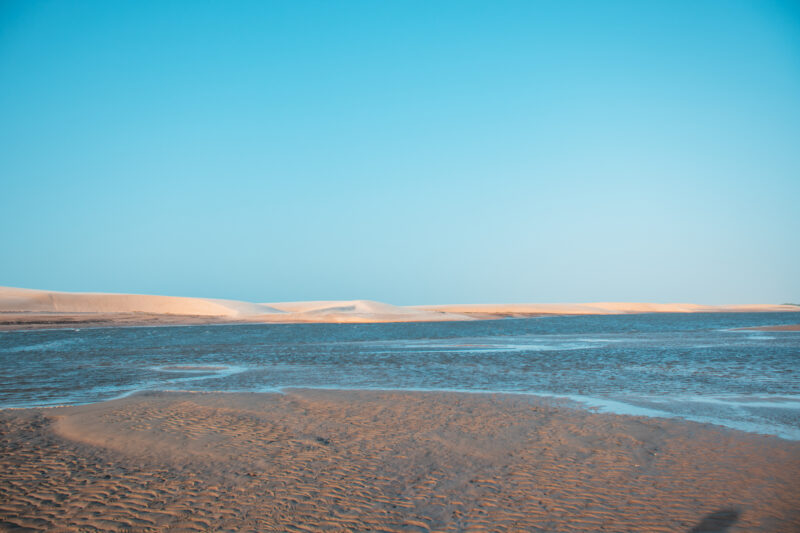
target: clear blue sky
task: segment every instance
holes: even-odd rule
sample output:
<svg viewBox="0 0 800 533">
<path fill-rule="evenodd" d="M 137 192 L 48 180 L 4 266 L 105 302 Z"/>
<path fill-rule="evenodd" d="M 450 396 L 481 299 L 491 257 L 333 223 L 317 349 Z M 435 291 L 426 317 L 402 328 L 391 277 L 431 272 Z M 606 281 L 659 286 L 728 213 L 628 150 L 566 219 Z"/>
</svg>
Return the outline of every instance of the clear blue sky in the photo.
<svg viewBox="0 0 800 533">
<path fill-rule="evenodd" d="M 751 1 L 577 2 L 562 1 L 232 2 L 3 1 L 0 5 L 0 285 L 63 290 L 149 293 L 232 298 L 259 301 L 368 298 L 399 304 L 621 300 L 714 303 L 800 302 L 800 8 L 796 2 Z"/>
</svg>

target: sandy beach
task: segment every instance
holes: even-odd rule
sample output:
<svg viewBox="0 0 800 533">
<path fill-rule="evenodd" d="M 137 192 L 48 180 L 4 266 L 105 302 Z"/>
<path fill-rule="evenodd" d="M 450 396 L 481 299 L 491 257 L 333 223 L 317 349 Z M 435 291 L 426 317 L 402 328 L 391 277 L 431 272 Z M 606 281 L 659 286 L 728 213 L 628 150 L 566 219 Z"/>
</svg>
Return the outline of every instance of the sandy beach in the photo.
<svg viewBox="0 0 800 533">
<path fill-rule="evenodd" d="M 0 420 L 0 530 L 113 531 L 495 531 L 798 531 L 800 525 L 800 443 L 688 422 L 599 414 L 571 407 L 555 399 L 508 395 L 358 391 L 290 390 L 285 394 L 149 393 L 99 404 L 46 409 L 2 410 Z"/>
<path fill-rule="evenodd" d="M 536 1 L 465 2 L 79 1 L 0 0 L 0 507 L 0 533 L 378 532 L 800 533 L 800 208 L 800 0 L 724 2 Z"/>
</svg>

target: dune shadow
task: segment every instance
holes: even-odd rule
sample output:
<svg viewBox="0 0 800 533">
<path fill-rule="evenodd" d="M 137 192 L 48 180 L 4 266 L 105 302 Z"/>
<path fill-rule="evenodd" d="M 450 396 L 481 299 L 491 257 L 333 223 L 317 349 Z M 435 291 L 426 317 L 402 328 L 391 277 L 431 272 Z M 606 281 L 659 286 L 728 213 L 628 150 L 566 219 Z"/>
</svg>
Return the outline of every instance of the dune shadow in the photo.
<svg viewBox="0 0 800 533">
<path fill-rule="evenodd" d="M 730 527 L 738 521 L 740 512 L 734 509 L 723 509 L 708 514 L 703 518 L 701 522 L 688 531 L 691 533 L 726 533 Z"/>
</svg>

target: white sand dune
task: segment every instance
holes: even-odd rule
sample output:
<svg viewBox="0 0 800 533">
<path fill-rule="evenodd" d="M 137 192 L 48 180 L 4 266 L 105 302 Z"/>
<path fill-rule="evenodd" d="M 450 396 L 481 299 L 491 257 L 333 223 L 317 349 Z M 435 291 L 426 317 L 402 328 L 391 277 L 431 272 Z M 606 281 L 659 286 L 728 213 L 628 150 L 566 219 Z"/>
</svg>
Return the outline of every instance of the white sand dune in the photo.
<svg viewBox="0 0 800 533">
<path fill-rule="evenodd" d="M 323 322 L 390 322 L 445 321 L 470 320 L 467 316 L 454 313 L 410 307 L 405 307 L 367 300 L 354 300 L 350 301 L 317 301 L 270 303 L 265 305 L 290 313 L 293 318 L 298 321 Z"/>
<path fill-rule="evenodd" d="M 93 293 L 74 293 L 0 287 L 0 313 L 44 314 L 53 316 L 70 314 L 107 315 L 138 313 L 160 316 L 176 316 L 218 318 L 222 321 L 269 322 L 301 323 L 306 322 L 339 323 L 447 321 L 472 319 L 464 315 L 399 306 L 365 300 L 293 302 L 265 304 L 228 300 L 147 295 Z"/>
<path fill-rule="evenodd" d="M 549 315 L 594 315 L 673 312 L 682 313 L 707 312 L 759 312 L 800 311 L 800 307 L 789 305 L 757 305 L 711 306 L 692 304 L 669 304 L 608 302 L 573 304 L 501 304 L 398 306 L 369 300 L 257 303 L 229 300 L 145 295 L 92 293 L 74 293 L 0 287 L 0 328 L 46 327 L 89 322 L 107 325 L 217 323 L 243 322 L 256 323 L 352 323 L 453 321 Z"/>
<path fill-rule="evenodd" d="M 281 311 L 264 305 L 230 300 L 144 295 L 93 293 L 74 293 L 0 287 L 0 312 L 45 313 L 139 313 L 175 315 L 226 317 L 236 317 L 284 313 Z"/>
<path fill-rule="evenodd" d="M 288 312 L 316 313 L 341 312 L 355 312 L 366 313 L 373 312 L 398 313 L 407 312 L 406 308 L 368 300 L 342 300 L 340 301 L 333 300 L 329 301 L 302 301 L 269 303 L 263 304 Z"/>
<path fill-rule="evenodd" d="M 562 315 L 596 315 L 619 314 L 663 313 L 729 312 L 771 312 L 800 311 L 800 307 L 792 305 L 783 305 L 761 304 L 716 306 L 680 303 L 659 304 L 655 303 L 615 302 L 565 304 L 561 303 L 545 304 L 482 304 L 417 306 L 418 309 L 471 315 L 493 315 L 502 316 L 547 314 Z"/>
</svg>

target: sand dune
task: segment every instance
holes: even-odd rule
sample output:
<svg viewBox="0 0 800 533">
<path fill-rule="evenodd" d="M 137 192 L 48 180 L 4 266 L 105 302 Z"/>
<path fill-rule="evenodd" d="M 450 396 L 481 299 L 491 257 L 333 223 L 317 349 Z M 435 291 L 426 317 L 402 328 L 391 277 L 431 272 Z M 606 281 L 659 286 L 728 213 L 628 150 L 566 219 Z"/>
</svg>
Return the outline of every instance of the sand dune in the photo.
<svg viewBox="0 0 800 533">
<path fill-rule="evenodd" d="M 268 303 L 263 305 L 272 306 L 287 312 L 296 312 L 315 313 L 320 314 L 334 312 L 332 313 L 391 314 L 413 313 L 413 310 L 389 304 L 367 300 L 351 300 L 349 301 L 306 301 L 290 302 Z"/>
<path fill-rule="evenodd" d="M 492 304 L 419 306 L 416 308 L 428 310 L 487 317 L 546 315 L 596 315 L 619 314 L 663 313 L 729 312 L 800 312 L 800 306 L 763 304 L 715 306 L 684 303 L 670 303 L 666 304 L 654 303 L 614 302 L 598 302 L 573 304 L 563 303 L 541 304 Z"/>
<path fill-rule="evenodd" d="M 676 312 L 683 313 L 706 312 L 763 312 L 800 311 L 800 306 L 784 305 L 758 305 L 712 306 L 689 304 L 627 303 L 611 302 L 572 304 L 486 304 L 464 305 L 398 306 L 369 300 L 260 303 L 229 300 L 146 295 L 60 292 L 0 287 L 0 329 L 55 327 L 80 324 L 104 326 L 127 325 L 221 323 L 353 323 L 450 321 L 555 315 L 583 315 Z"/>
<path fill-rule="evenodd" d="M 176 315 L 234 317 L 281 313 L 283 312 L 265 305 L 229 300 L 128 294 L 86 293 L 75 293 L 0 287 L 0 312 L 78 313 L 142 313 Z"/>
<path fill-rule="evenodd" d="M 153 393 L 99 404 L 62 408 L 0 411 L 0 530 L 103 531 L 640 531 L 741 531 L 790 532 L 800 529 L 800 443 L 674 420 L 625 417 L 568 408 L 557 400 L 522 396 L 469 394 L 290 390 L 283 394 L 213 394 Z"/>
<path fill-rule="evenodd" d="M 467 316 L 454 313 L 410 307 L 404 307 L 378 302 L 366 300 L 354 300 L 350 301 L 319 301 L 275 303 L 263 304 L 292 314 L 291 318 L 297 321 L 322 322 L 406 322 L 470 320 Z"/>
<path fill-rule="evenodd" d="M 48 327 L 82 324 L 108 326 L 118 322 L 122 325 L 177 324 L 242 322 L 249 323 L 316 323 L 353 323 L 442 321 L 471 320 L 468 316 L 440 311 L 398 306 L 366 300 L 290 302 L 266 304 L 229 300 L 143 295 L 88 293 L 73 293 L 0 287 L 0 328 Z"/>
</svg>

